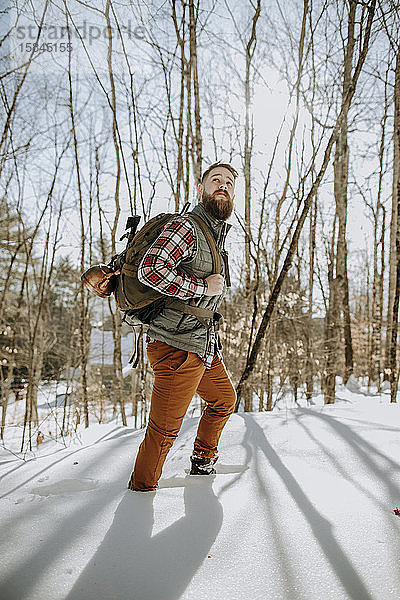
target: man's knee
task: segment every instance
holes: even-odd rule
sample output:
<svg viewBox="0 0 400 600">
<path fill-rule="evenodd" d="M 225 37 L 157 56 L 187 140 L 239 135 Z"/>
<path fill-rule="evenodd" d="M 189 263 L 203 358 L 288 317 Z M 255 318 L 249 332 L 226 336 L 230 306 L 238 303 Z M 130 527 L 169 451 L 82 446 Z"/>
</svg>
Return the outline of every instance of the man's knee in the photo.
<svg viewBox="0 0 400 600">
<path fill-rule="evenodd" d="M 227 415 L 233 414 L 236 404 L 236 398 L 237 398 L 235 390 L 233 386 L 225 391 L 218 403 L 221 410 Z"/>
<path fill-rule="evenodd" d="M 229 409 L 231 415 L 234 411 L 236 406 L 237 397 L 235 389 L 232 386 L 232 390 L 229 399 Z"/>
<path fill-rule="evenodd" d="M 169 440 L 170 440 L 172 444 L 177 437 L 180 429 L 180 424 L 173 426 L 162 426 L 153 420 L 149 418 L 148 428 L 157 434 L 157 435 Z"/>
</svg>

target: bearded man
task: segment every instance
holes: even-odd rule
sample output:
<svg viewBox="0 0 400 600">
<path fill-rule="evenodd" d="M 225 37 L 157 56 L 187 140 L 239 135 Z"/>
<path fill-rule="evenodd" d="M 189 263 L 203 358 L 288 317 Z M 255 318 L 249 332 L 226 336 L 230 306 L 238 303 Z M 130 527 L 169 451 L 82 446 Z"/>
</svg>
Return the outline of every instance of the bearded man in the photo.
<svg viewBox="0 0 400 600">
<path fill-rule="evenodd" d="M 218 457 L 218 443 L 221 433 L 235 406 L 236 395 L 222 359 L 217 317 L 200 319 L 193 314 L 180 311 L 167 306 L 150 324 L 147 333 L 147 354 L 155 376 L 152 392 L 149 420 L 144 439 L 139 448 L 134 468 L 128 486 L 132 491 L 152 491 L 156 489 L 166 457 L 180 429 L 184 417 L 195 392 L 205 401 L 206 405 L 198 426 L 191 462 L 190 475 L 207 475 L 215 473 L 214 465 Z M 139 266 L 138 277 L 141 282 L 168 296 L 172 296 L 190 305 L 211 311 L 219 317 L 218 309 L 226 290 L 226 282 L 229 278 L 227 257 L 224 245 L 226 236 L 231 226 L 226 222 L 233 210 L 234 189 L 237 172 L 230 164 L 215 163 L 205 171 L 198 186 L 198 203 L 191 212 L 175 217 L 145 254 Z M 199 217 L 214 237 L 221 260 L 222 273 L 213 273 L 213 255 L 205 232 L 192 215 Z"/>
</svg>

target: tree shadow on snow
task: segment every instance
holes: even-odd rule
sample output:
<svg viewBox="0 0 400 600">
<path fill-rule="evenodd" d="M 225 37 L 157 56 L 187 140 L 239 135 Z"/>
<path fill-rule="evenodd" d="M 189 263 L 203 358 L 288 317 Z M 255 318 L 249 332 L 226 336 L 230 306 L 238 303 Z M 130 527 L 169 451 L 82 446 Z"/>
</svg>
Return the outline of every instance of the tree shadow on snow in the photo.
<svg viewBox="0 0 400 600">
<path fill-rule="evenodd" d="M 283 482 L 307 521 L 325 556 L 331 565 L 342 585 L 346 591 L 349 599 L 354 600 L 372 600 L 372 597 L 361 578 L 337 541 L 334 535 L 331 523 L 320 514 L 316 509 L 292 474 L 282 461 L 274 449 L 268 441 L 262 428 L 249 413 L 242 415 L 250 432 L 250 439 L 264 454 Z"/>
<path fill-rule="evenodd" d="M 68 596 L 67 600 L 87 600 L 105 598 L 112 600 L 177 600 L 181 595 L 206 557 L 221 527 L 223 515 L 222 507 L 212 489 L 212 479 L 207 477 L 201 484 L 192 485 L 188 480 L 184 493 L 185 515 L 170 526 L 152 537 L 152 531 L 154 523 L 154 499 L 163 491 L 142 493 L 127 491 L 116 510 L 112 524 L 99 548 L 82 573 Z"/>
<path fill-rule="evenodd" d="M 326 423 L 346 442 L 356 455 L 358 455 L 374 476 L 382 481 L 386 488 L 388 493 L 388 497 L 393 501 L 400 496 L 400 490 L 398 486 L 392 478 L 392 474 L 397 472 L 399 468 L 399 464 L 398 460 L 394 460 L 389 456 L 381 451 L 371 442 L 357 433 L 354 429 L 350 427 L 340 420 L 330 415 L 319 412 L 311 411 L 303 408 L 300 415 L 310 416 Z M 369 425 L 371 429 L 376 428 L 372 423 L 357 421 L 357 423 L 365 423 Z M 380 466 L 378 461 L 382 462 L 384 466 Z M 391 429 L 398 432 L 399 428 Z"/>
</svg>

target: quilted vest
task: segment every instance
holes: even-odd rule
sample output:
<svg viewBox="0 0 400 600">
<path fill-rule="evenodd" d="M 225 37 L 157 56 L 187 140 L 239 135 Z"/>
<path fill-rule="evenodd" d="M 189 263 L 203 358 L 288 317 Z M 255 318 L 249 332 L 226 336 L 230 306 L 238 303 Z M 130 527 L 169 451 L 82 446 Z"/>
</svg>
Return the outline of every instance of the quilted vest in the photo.
<svg viewBox="0 0 400 600">
<path fill-rule="evenodd" d="M 210 329 L 206 329 L 194 315 L 188 314 L 166 307 L 151 323 L 147 332 L 150 337 L 185 351 L 194 352 L 203 358 L 208 345 L 210 334 Z M 185 215 L 191 222 L 196 232 L 197 244 L 197 253 L 191 260 L 181 262 L 179 268 L 189 275 L 204 279 L 213 273 L 213 267 L 211 250 L 204 234 L 194 219 L 190 219 L 191 212 L 198 215 L 206 224 L 214 236 L 218 249 L 223 250 L 226 234 L 232 226 L 222 221 L 214 218 L 208 214 L 201 203 L 195 206 L 193 210 Z M 226 292 L 226 283 L 223 292 L 220 296 L 204 296 L 188 299 L 185 303 L 210 310 L 217 311 Z M 221 274 L 225 276 L 225 267 L 221 256 Z M 212 319 L 204 319 L 210 327 Z"/>
</svg>

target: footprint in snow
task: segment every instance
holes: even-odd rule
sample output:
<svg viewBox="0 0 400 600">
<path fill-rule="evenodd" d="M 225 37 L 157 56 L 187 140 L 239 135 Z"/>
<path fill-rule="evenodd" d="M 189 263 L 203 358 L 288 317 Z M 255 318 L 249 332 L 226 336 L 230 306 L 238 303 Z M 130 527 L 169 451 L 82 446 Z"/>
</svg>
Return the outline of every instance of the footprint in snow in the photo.
<svg viewBox="0 0 400 600">
<path fill-rule="evenodd" d="M 58 495 L 75 493 L 85 491 L 89 491 L 94 489 L 98 486 L 98 481 L 91 479 L 86 479 L 83 478 L 79 479 L 66 479 L 55 482 L 51 485 L 41 486 L 32 489 L 30 493 L 41 496 Z"/>
</svg>

